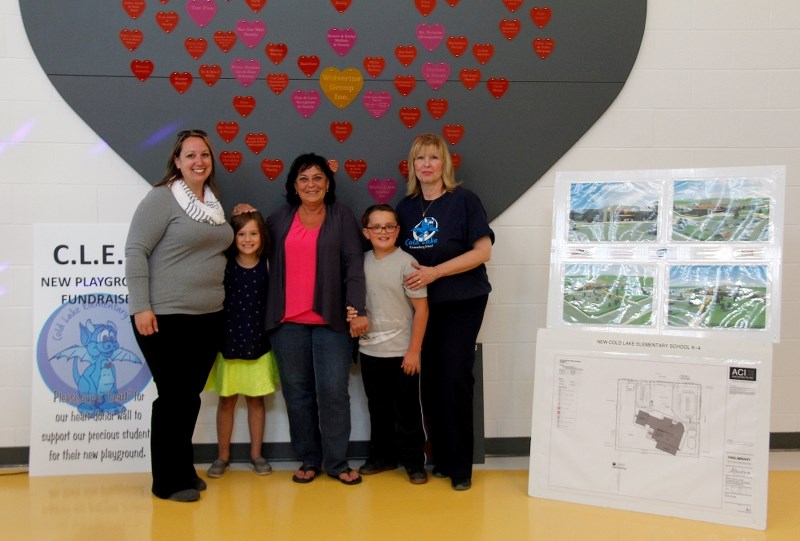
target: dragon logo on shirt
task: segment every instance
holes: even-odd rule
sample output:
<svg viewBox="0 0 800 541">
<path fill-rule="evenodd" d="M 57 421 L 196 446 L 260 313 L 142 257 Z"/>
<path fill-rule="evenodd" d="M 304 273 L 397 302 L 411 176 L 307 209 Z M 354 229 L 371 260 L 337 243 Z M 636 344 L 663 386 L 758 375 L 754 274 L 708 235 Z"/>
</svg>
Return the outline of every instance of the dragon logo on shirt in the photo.
<svg viewBox="0 0 800 541">
<path fill-rule="evenodd" d="M 439 226 L 437 220 L 431 217 L 424 217 L 412 230 L 412 234 L 415 242 L 413 242 L 413 246 L 428 245 L 436 244 L 436 240 L 433 238 L 439 231 Z"/>
</svg>

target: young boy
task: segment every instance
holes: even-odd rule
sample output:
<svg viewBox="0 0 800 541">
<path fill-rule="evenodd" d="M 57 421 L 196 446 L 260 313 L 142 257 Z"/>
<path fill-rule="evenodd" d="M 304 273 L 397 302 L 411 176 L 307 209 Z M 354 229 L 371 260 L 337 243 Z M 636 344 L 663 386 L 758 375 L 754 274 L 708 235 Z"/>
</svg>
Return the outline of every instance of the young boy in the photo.
<svg viewBox="0 0 800 541">
<path fill-rule="evenodd" d="M 361 219 L 364 234 L 374 248 L 365 254 L 365 269 L 367 292 L 367 313 L 370 325 L 368 334 L 362 335 L 359 340 L 362 375 L 370 416 L 371 437 L 369 457 L 359 469 L 360 474 L 369 475 L 395 469 L 398 463 L 405 467 L 410 483 L 423 484 L 428 481 L 423 448 L 425 441 L 419 396 L 420 352 L 428 316 L 427 292 L 425 287 L 412 291 L 404 287 L 404 276 L 412 272 L 415 259 L 396 246 L 399 230 L 397 215 L 390 205 L 380 204 L 368 207 Z"/>
</svg>

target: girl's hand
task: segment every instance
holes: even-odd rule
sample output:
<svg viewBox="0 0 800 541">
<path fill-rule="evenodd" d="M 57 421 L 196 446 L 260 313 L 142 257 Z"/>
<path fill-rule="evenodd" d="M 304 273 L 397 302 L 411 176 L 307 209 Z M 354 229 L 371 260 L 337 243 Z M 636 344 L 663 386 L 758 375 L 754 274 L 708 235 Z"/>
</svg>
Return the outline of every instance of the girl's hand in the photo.
<svg viewBox="0 0 800 541">
<path fill-rule="evenodd" d="M 364 334 L 368 331 L 369 326 L 369 322 L 367 316 L 355 316 L 350 322 L 350 331 L 351 337 L 358 337 Z"/>
<path fill-rule="evenodd" d="M 406 375 L 414 375 L 420 373 L 420 367 L 421 363 L 420 352 L 412 352 L 408 351 L 405 355 L 402 362 L 401 367 L 403 371 Z"/>
</svg>

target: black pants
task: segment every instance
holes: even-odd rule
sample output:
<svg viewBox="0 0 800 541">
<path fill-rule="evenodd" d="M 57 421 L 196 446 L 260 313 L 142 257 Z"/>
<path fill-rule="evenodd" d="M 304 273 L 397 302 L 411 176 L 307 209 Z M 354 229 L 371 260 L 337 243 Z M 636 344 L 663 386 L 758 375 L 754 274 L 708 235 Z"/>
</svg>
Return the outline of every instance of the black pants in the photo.
<svg viewBox="0 0 800 541">
<path fill-rule="evenodd" d="M 419 388 L 419 375 L 406 375 L 401 368 L 402 357 L 381 358 L 360 354 L 363 383 L 368 401 L 371 434 L 370 441 L 370 459 L 378 462 L 399 463 L 411 470 L 423 469 L 425 461 L 424 451 L 425 435 L 423 430 Z"/>
<path fill-rule="evenodd" d="M 167 498 L 175 492 L 194 487 L 197 476 L 194 466 L 192 438 L 201 403 L 200 395 L 221 344 L 224 328 L 222 312 L 200 315 L 157 315 L 159 332 L 149 336 L 142 336 L 134 329 L 137 342 L 145 358 L 157 388 L 158 396 L 152 404 L 150 449 L 153 481 L 152 492 L 160 498 Z"/>
<path fill-rule="evenodd" d="M 474 382 L 473 370 L 477 336 L 481 326 L 488 298 L 488 294 L 468 300 L 430 304 L 428 323 L 422 348 L 421 381 L 423 412 L 428 428 L 433 462 L 436 467 L 455 480 L 471 479 L 473 451 L 473 404 Z"/>
</svg>

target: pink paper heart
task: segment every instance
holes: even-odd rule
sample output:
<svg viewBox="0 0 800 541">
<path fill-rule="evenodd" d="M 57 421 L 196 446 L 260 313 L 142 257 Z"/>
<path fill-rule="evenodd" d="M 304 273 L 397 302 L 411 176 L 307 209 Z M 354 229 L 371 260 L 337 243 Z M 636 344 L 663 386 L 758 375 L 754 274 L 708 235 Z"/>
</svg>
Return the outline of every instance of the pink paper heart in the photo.
<svg viewBox="0 0 800 541">
<path fill-rule="evenodd" d="M 235 58 L 231 64 L 231 71 L 235 78 L 243 87 L 247 87 L 254 82 L 259 75 L 261 68 L 260 63 L 255 58 L 245 59 Z"/>
<path fill-rule="evenodd" d="M 292 103 L 295 108 L 303 117 L 307 119 L 311 117 L 320 105 L 321 97 L 317 91 L 313 90 L 304 91 L 298 90 L 292 94 Z"/>
<path fill-rule="evenodd" d="M 236 25 L 236 33 L 241 40 L 250 48 L 254 48 L 263 38 L 266 33 L 266 28 L 262 20 L 251 20 L 242 19 Z"/>
<path fill-rule="evenodd" d="M 327 34 L 327 40 L 331 48 L 340 56 L 345 56 L 352 48 L 355 43 L 357 35 L 355 31 L 351 28 L 342 29 L 330 28 Z"/>
<path fill-rule="evenodd" d="M 215 0 L 187 0 L 186 5 L 186 9 L 190 17 L 196 24 L 202 28 L 206 27 L 214 17 L 217 11 L 217 6 Z"/>
<path fill-rule="evenodd" d="M 397 185 L 396 181 L 390 178 L 383 179 L 377 178 L 373 178 L 368 181 L 368 190 L 373 199 L 379 204 L 388 203 L 392 199 L 397 190 Z"/>
<path fill-rule="evenodd" d="M 435 90 L 437 90 L 442 87 L 449 77 L 451 72 L 450 65 L 444 62 L 436 64 L 431 62 L 427 62 L 422 67 L 422 76 L 429 86 Z"/>
<path fill-rule="evenodd" d="M 440 24 L 430 24 L 422 23 L 417 26 L 416 35 L 418 40 L 423 47 L 429 51 L 433 51 L 440 45 L 444 38 L 445 32 L 445 28 Z"/>
<path fill-rule="evenodd" d="M 388 92 L 382 91 L 378 92 L 374 91 L 368 91 L 363 96 L 362 101 L 363 105 L 367 111 L 372 117 L 377 119 L 383 116 L 390 108 L 392 101 L 392 97 Z"/>
</svg>

